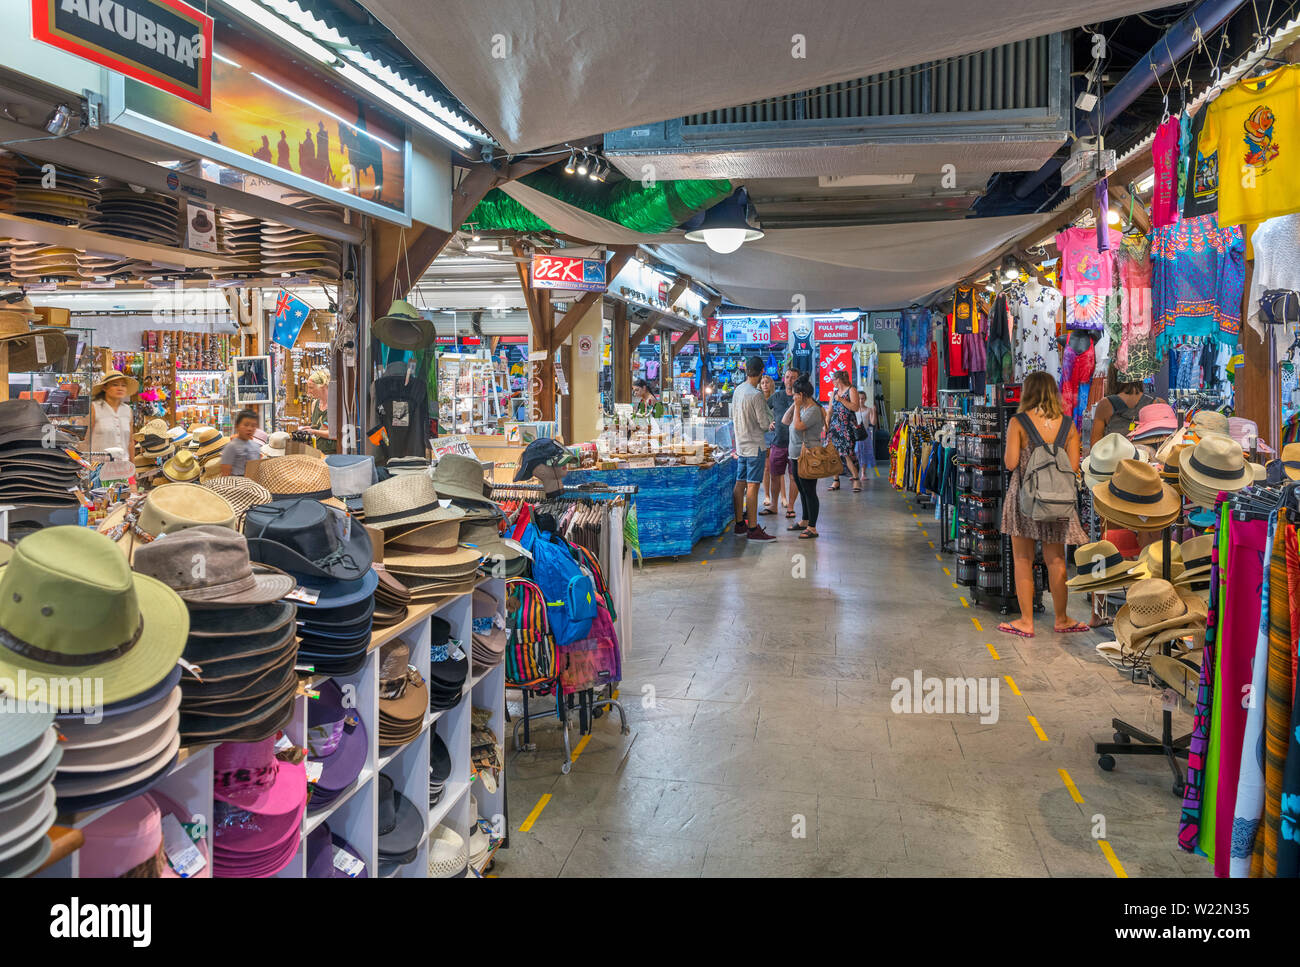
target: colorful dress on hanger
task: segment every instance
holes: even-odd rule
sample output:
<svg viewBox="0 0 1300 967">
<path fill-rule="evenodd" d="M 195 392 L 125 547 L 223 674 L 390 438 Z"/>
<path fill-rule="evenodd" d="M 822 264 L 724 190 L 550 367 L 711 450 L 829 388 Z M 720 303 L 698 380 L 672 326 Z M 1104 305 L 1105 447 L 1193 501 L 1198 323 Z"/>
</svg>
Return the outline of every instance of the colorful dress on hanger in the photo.
<svg viewBox="0 0 1300 967">
<path fill-rule="evenodd" d="M 1217 614 L 1220 609 L 1218 541 L 1211 549 L 1211 564 L 1207 624 L 1192 729 L 1189 740 L 1188 763 L 1181 810 L 1178 837 L 1179 847 L 1187 852 L 1197 852 L 1200 835 L 1206 780 L 1206 767 L 1212 716 L 1212 703 L 1215 690 L 1214 676 L 1217 635 Z"/>
<path fill-rule="evenodd" d="M 912 307 L 903 309 L 900 314 L 899 328 L 900 348 L 903 366 L 909 368 L 923 367 L 929 359 L 929 348 L 931 344 L 931 314 L 929 309 Z"/>
<path fill-rule="evenodd" d="M 938 386 L 939 354 L 937 345 L 933 340 L 930 345 L 930 354 L 923 371 L 922 388 L 922 406 L 938 406 L 937 390 Z"/>
<path fill-rule="evenodd" d="M 1056 244 L 1061 254 L 1061 271 L 1067 328 L 1102 331 L 1114 301 L 1113 253 L 1119 247 L 1122 236 L 1116 229 L 1109 229 L 1110 251 L 1099 252 L 1096 229 L 1072 227 L 1057 235 Z"/>
<path fill-rule="evenodd" d="M 1153 230 L 1151 250 L 1152 270 L 1153 334 L 1158 352 L 1166 348 L 1178 337 L 1212 336 L 1234 345 L 1239 335 L 1245 268 L 1245 245 L 1240 227 L 1220 228 L 1213 214 L 1180 221 L 1173 225 Z"/>
<path fill-rule="evenodd" d="M 1152 269 L 1149 240 L 1144 236 L 1125 235 L 1116 257 L 1120 280 L 1121 336 L 1119 347 L 1113 354 L 1121 381 L 1143 380 L 1153 375 L 1159 369 L 1152 334 Z"/>
<path fill-rule="evenodd" d="M 1061 377 L 1060 354 L 1056 339 L 1059 313 L 1063 302 L 1061 291 L 1032 281 L 1010 289 L 1008 308 L 1012 317 L 1013 354 L 1015 379 L 1022 382 L 1029 373 L 1040 371 L 1048 372 L 1059 382 Z"/>
<path fill-rule="evenodd" d="M 1162 227 L 1172 224 L 1177 216 L 1179 143 L 1180 123 L 1176 116 L 1164 122 L 1157 128 L 1153 143 L 1154 183 L 1151 210 L 1151 219 L 1153 227 Z"/>
</svg>

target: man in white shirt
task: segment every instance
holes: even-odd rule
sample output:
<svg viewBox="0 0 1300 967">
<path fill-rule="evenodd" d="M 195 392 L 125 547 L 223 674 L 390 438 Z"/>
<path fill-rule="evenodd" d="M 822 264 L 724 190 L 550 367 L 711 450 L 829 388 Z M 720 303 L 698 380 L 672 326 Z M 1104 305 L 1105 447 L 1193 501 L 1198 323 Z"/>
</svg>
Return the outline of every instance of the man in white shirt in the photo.
<svg viewBox="0 0 1300 967">
<path fill-rule="evenodd" d="M 747 359 L 745 367 L 746 379 L 733 393 L 731 411 L 736 440 L 737 460 L 737 475 L 733 493 L 736 535 L 742 534 L 753 540 L 768 541 L 776 539 L 758 526 L 758 495 L 763 476 L 765 434 L 774 427 L 773 416 L 759 385 L 763 370 L 762 360 L 755 355 Z M 746 507 L 750 513 L 747 524 Z"/>
</svg>

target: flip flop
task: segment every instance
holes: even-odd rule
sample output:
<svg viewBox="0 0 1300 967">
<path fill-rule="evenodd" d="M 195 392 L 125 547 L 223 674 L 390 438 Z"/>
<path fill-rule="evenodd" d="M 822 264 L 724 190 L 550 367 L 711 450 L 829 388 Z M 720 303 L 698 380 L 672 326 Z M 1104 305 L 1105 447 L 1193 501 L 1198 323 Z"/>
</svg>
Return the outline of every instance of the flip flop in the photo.
<svg viewBox="0 0 1300 967">
<path fill-rule="evenodd" d="M 1027 639 L 1036 637 L 1034 632 L 1025 632 L 1016 628 L 1008 623 L 1001 623 L 996 627 L 999 632 Z"/>
<path fill-rule="evenodd" d="M 1054 633 L 1061 634 L 1067 634 L 1083 632 L 1093 630 L 1090 626 L 1082 622 L 1075 622 L 1072 626 L 1061 629 L 1054 628 Z"/>
<path fill-rule="evenodd" d="M 784 516 L 788 519 L 795 519 L 796 515 L 793 511 L 787 510 Z"/>
<path fill-rule="evenodd" d="M 774 515 L 776 512 L 769 507 L 761 510 L 758 513 L 759 516 L 768 515 Z"/>
<path fill-rule="evenodd" d="M 807 530 L 806 525 L 795 524 L 787 527 L 787 531 L 798 531 Z"/>
<path fill-rule="evenodd" d="M 811 532 L 805 529 L 804 533 L 800 534 L 798 539 L 815 539 L 819 537 L 819 533 Z"/>
</svg>

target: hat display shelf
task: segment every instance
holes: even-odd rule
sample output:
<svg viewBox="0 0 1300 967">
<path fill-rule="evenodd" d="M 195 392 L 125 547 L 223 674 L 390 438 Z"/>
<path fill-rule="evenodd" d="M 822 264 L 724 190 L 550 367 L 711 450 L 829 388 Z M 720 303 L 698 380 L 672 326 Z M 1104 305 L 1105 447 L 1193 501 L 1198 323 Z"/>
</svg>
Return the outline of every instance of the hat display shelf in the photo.
<svg viewBox="0 0 1300 967">
<path fill-rule="evenodd" d="M 491 709 L 490 728 L 504 750 L 504 739 L 508 729 L 503 698 L 505 693 L 505 665 L 504 660 L 477 677 L 471 674 L 470 708 Z M 503 769 L 496 778 L 495 789 L 489 791 L 485 783 L 476 779 L 472 784 L 473 792 L 480 816 L 470 816 L 471 824 L 481 817 L 507 833 L 502 846 L 508 846 L 509 815 L 505 792 L 505 774 Z M 494 578 L 479 586 L 497 601 L 499 608 L 498 612 L 503 619 L 506 598 L 505 579 Z M 460 764 L 455 757 L 462 749 L 469 749 L 468 735 L 465 743 L 454 746 L 453 759 L 453 775 L 459 775 Z M 449 781 L 446 795 L 456 794 Z M 466 715 L 465 726 L 469 731 L 470 721 Z"/>
<path fill-rule="evenodd" d="M 8 342 L 0 341 L 0 401 L 29 397 L 39 400 L 51 423 L 65 429 L 74 422 L 85 426 L 89 416 L 91 388 L 98 377 L 93 346 L 94 329 L 61 327 L 69 340 L 69 351 L 60 361 L 45 353 L 49 342 L 39 339 L 32 341 L 31 346 L 35 351 L 17 352 Z"/>
</svg>

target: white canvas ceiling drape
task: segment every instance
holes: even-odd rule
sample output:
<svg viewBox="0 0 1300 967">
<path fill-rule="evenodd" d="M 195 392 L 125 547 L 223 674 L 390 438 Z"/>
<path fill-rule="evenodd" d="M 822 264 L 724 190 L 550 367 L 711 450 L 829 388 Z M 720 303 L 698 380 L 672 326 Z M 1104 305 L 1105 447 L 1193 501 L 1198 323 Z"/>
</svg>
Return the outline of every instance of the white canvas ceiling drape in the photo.
<svg viewBox="0 0 1300 967">
<path fill-rule="evenodd" d="M 731 106 L 977 50 L 1169 4 L 1167 0 L 941 0 L 826 0 L 810 4 L 715 0 L 463 0 L 361 0 L 429 68 L 509 151 L 516 152 L 697 112 Z"/>
</svg>

